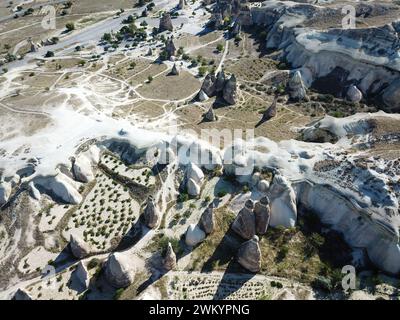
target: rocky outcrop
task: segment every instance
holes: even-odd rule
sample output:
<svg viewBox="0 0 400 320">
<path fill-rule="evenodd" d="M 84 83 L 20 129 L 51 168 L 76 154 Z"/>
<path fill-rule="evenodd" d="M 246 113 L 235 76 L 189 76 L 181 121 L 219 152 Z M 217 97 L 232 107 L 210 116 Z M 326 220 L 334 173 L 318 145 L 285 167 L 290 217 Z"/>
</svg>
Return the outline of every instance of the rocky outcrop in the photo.
<svg viewBox="0 0 400 320">
<path fill-rule="evenodd" d="M 269 190 L 270 185 L 268 181 L 266 180 L 260 180 L 257 186 L 258 190 L 265 193 L 266 192 Z"/>
<path fill-rule="evenodd" d="M 178 76 L 179 75 L 179 71 L 176 64 L 174 62 L 173 68 L 171 70 L 170 75 Z"/>
<path fill-rule="evenodd" d="M 128 286 L 134 281 L 135 273 L 135 269 L 131 262 L 130 262 L 128 257 L 126 253 L 118 252 L 114 252 L 116 253 L 111 254 L 106 263 L 105 270 L 105 275 L 109 283 L 118 288 L 123 288 Z"/>
<path fill-rule="evenodd" d="M 201 89 L 208 97 L 210 97 L 214 96 L 216 92 L 215 87 L 215 76 L 211 74 L 207 74 L 203 82 Z"/>
<path fill-rule="evenodd" d="M 237 260 L 240 265 L 249 271 L 255 273 L 259 272 L 261 268 L 261 252 L 259 244 L 259 238 L 255 234 L 252 239 L 245 242 L 240 246 L 237 256 Z"/>
<path fill-rule="evenodd" d="M 86 156 L 82 155 L 81 155 L 76 158 L 72 158 L 71 160 L 72 164 L 72 171 L 75 180 L 85 183 L 92 181 L 94 179 L 94 175 L 92 169 L 92 165 L 90 161 Z"/>
<path fill-rule="evenodd" d="M 202 90 L 200 90 L 197 96 L 197 99 L 201 102 L 207 101 L 209 98 L 207 94 Z"/>
<path fill-rule="evenodd" d="M 256 232 L 259 235 L 264 235 L 267 231 L 267 229 L 269 224 L 271 212 L 269 198 L 265 196 L 265 197 L 262 198 L 255 204 L 254 209 L 255 220 Z"/>
<path fill-rule="evenodd" d="M 71 234 L 70 236 L 70 240 L 69 244 L 71 252 L 74 257 L 78 259 L 82 259 L 86 257 L 91 253 L 91 249 L 89 245 L 80 238 L 78 236 Z"/>
<path fill-rule="evenodd" d="M 289 81 L 288 84 L 287 89 L 290 99 L 294 101 L 299 101 L 306 100 L 307 98 L 306 88 L 303 81 L 301 73 L 297 70 L 292 76 Z"/>
<path fill-rule="evenodd" d="M 0 206 L 4 205 L 8 200 L 11 194 L 11 184 L 8 182 L 4 181 L 0 181 Z"/>
<path fill-rule="evenodd" d="M 159 28 L 159 32 L 169 31 L 172 32 L 173 30 L 173 26 L 171 16 L 169 13 L 164 13 L 161 18 L 160 21 Z"/>
<path fill-rule="evenodd" d="M 19 288 L 15 293 L 12 299 L 12 300 L 21 301 L 26 301 L 33 300 L 29 293 L 24 290 Z"/>
<path fill-rule="evenodd" d="M 287 228 L 294 227 L 296 223 L 297 219 L 297 214 L 296 195 L 289 181 L 284 177 L 280 175 L 275 175 L 272 185 L 270 189 L 270 199 L 271 203 L 270 205 L 271 209 L 270 226 L 275 227 L 281 226 Z"/>
<path fill-rule="evenodd" d="M 204 120 L 206 121 L 213 122 L 217 120 L 217 115 L 216 117 L 215 112 L 212 106 L 211 106 L 207 112 L 203 115 Z"/>
<path fill-rule="evenodd" d="M 161 214 L 158 209 L 152 196 L 149 196 L 143 215 L 145 225 L 149 228 L 152 229 L 156 228 L 160 222 Z"/>
<path fill-rule="evenodd" d="M 226 78 L 225 74 L 223 70 L 221 70 L 217 75 L 214 86 L 216 92 L 221 92 L 224 88 L 226 82 Z"/>
<path fill-rule="evenodd" d="M 176 256 L 176 255 L 170 242 L 169 242 L 165 256 L 163 260 L 163 265 L 164 269 L 168 271 L 173 270 L 176 266 L 177 261 Z"/>
<path fill-rule="evenodd" d="M 176 47 L 173 40 L 173 37 L 170 37 L 167 41 L 166 43 L 165 50 L 167 52 L 168 58 L 169 59 L 174 56 L 176 55 Z"/>
<path fill-rule="evenodd" d="M 185 242 L 188 246 L 193 247 L 195 246 L 204 240 L 206 236 L 205 232 L 197 225 L 195 224 L 190 224 L 188 227 L 187 232 L 186 230 Z"/>
<path fill-rule="evenodd" d="M 237 100 L 237 81 L 235 76 L 233 74 L 226 83 L 223 90 L 223 97 L 226 102 L 231 105 L 232 105 L 236 104 Z"/>
<path fill-rule="evenodd" d="M 252 239 L 256 233 L 255 222 L 255 216 L 253 212 L 254 204 L 252 200 L 248 200 L 245 204 L 244 208 L 240 210 L 237 216 L 232 225 L 232 230 L 240 236 L 245 239 Z"/>
<path fill-rule="evenodd" d="M 188 194 L 193 197 L 197 197 L 200 195 L 201 191 L 201 186 L 196 182 L 192 179 L 188 179 L 187 182 L 186 186 Z"/>
<path fill-rule="evenodd" d="M 362 93 L 356 86 L 352 85 L 353 86 L 350 86 L 348 90 L 346 95 L 346 99 L 351 102 L 359 102 L 361 101 L 363 97 Z"/>
<path fill-rule="evenodd" d="M 178 9 L 181 10 L 185 9 L 186 5 L 186 1 L 184 0 L 179 0 Z"/>
<path fill-rule="evenodd" d="M 211 234 L 214 230 L 215 225 L 214 212 L 214 205 L 215 204 L 211 203 L 209 205 L 203 213 L 200 219 L 200 225 L 202 229 L 207 235 Z"/>
<path fill-rule="evenodd" d="M 193 163 L 189 163 L 187 167 L 185 177 L 186 183 L 186 187 L 187 191 L 190 196 L 195 196 L 195 197 L 200 195 L 201 187 L 204 181 L 204 174 L 200 168 L 196 165 Z"/>
<path fill-rule="evenodd" d="M 74 276 L 75 276 L 79 283 L 85 290 L 89 288 L 90 280 L 90 278 L 89 273 L 86 267 L 82 261 L 80 261 L 77 266 L 74 272 Z"/>
</svg>

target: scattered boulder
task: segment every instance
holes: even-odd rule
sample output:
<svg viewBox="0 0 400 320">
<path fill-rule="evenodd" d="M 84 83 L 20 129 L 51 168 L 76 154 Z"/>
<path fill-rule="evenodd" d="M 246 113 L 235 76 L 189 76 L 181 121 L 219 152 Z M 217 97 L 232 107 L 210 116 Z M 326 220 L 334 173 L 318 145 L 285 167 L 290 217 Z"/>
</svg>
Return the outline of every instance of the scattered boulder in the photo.
<svg viewBox="0 0 400 320">
<path fill-rule="evenodd" d="M 269 225 L 271 209 L 270 208 L 270 203 L 269 198 L 266 196 L 262 198 L 255 205 L 254 209 L 255 221 L 256 229 L 256 233 L 260 235 L 264 235 L 267 231 L 268 225 Z"/>
<path fill-rule="evenodd" d="M 226 83 L 223 90 L 223 97 L 226 102 L 231 105 L 232 105 L 236 104 L 237 96 L 237 81 L 235 75 L 232 75 L 228 81 Z"/>
<path fill-rule="evenodd" d="M 241 237 L 248 240 L 253 238 L 256 233 L 255 224 L 255 217 L 253 212 L 254 204 L 252 200 L 248 200 L 245 204 L 244 208 L 240 210 L 237 216 L 232 225 L 232 230 L 236 232 Z"/>
<path fill-rule="evenodd" d="M 204 120 L 211 122 L 213 122 L 217 120 L 217 115 L 216 117 L 215 112 L 212 106 L 211 106 L 207 112 L 203 115 Z"/>
<path fill-rule="evenodd" d="M 174 63 L 173 67 L 170 73 L 172 75 L 177 75 L 175 76 L 179 75 L 179 71 L 177 67 L 176 63 Z"/>
<path fill-rule="evenodd" d="M 195 246 L 204 240 L 206 236 L 205 232 L 197 225 L 195 224 L 190 224 L 188 228 L 186 233 L 185 242 L 187 245 L 192 247 Z"/>
<path fill-rule="evenodd" d="M 77 266 L 74 272 L 74 274 L 76 278 L 85 290 L 89 288 L 90 281 L 90 277 L 88 271 L 86 267 L 82 261 L 80 261 Z"/>
<path fill-rule="evenodd" d="M 149 196 L 146 206 L 144 210 L 144 215 L 143 213 L 145 224 L 148 228 L 153 229 L 157 227 L 158 226 L 161 215 L 159 211 L 156 206 L 156 205 L 152 196 Z"/>
<path fill-rule="evenodd" d="M 280 175 L 275 175 L 270 191 L 271 210 L 270 225 L 272 227 L 276 227 L 281 226 L 287 228 L 294 227 L 296 223 L 297 217 L 296 195 L 291 185 L 288 180 L 284 177 Z"/>
<path fill-rule="evenodd" d="M 288 83 L 287 87 L 290 99 L 294 101 L 298 101 L 307 100 L 308 96 L 307 98 L 306 88 L 303 81 L 300 71 L 296 71 L 288 82 Z"/>
<path fill-rule="evenodd" d="M 173 26 L 171 16 L 169 13 L 164 13 L 161 18 L 160 21 L 159 28 L 159 32 L 169 31 L 172 32 L 173 30 Z"/>
<path fill-rule="evenodd" d="M 362 100 L 363 96 L 362 92 L 355 86 L 353 85 L 351 86 L 350 86 L 348 90 L 346 95 L 346 99 L 351 102 L 359 102 Z"/>
<path fill-rule="evenodd" d="M 240 246 L 237 257 L 237 260 L 240 265 L 249 271 L 255 273 L 259 272 L 261 268 L 261 251 L 259 245 L 259 240 L 258 236 L 254 235 L 251 240 L 246 241 Z"/>
<path fill-rule="evenodd" d="M 119 252 L 115 252 L 111 254 L 106 263 L 105 270 L 105 275 L 109 283 L 118 288 L 123 288 L 129 286 L 133 282 L 135 275 L 135 271 L 134 267 L 130 262 L 128 258 L 125 253 Z"/>
<path fill-rule="evenodd" d="M 164 269 L 168 271 L 173 270 L 176 266 L 177 261 L 175 252 L 174 251 L 170 242 L 169 241 L 165 257 L 163 261 L 163 265 Z"/>
<path fill-rule="evenodd" d="M 257 186 L 258 190 L 265 193 L 266 192 L 269 190 L 270 185 L 268 181 L 266 180 L 260 180 Z"/>
<path fill-rule="evenodd" d="M 26 301 L 33 300 L 29 293 L 24 290 L 19 288 L 15 293 L 12 299 L 13 300 L 22 301 Z"/>
<path fill-rule="evenodd" d="M 91 250 L 90 246 L 84 241 L 82 239 L 75 235 L 71 234 L 70 237 L 70 241 L 69 243 L 71 252 L 74 257 L 78 259 L 82 259 L 86 257 L 90 254 Z"/>
<path fill-rule="evenodd" d="M 214 209 L 214 205 L 215 204 L 211 203 L 209 205 L 203 213 L 200 219 L 200 226 L 202 229 L 207 235 L 212 233 L 214 229 L 215 225 L 214 215 L 213 211 Z"/>
</svg>

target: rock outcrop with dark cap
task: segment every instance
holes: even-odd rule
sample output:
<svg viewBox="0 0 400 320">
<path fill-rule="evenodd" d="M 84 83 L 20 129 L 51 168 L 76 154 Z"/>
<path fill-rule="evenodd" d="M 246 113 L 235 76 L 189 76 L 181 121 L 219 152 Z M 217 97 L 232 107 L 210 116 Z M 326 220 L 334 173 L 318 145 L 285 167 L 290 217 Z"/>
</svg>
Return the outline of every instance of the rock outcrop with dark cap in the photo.
<svg viewBox="0 0 400 320">
<path fill-rule="evenodd" d="M 211 203 L 209 205 L 203 213 L 200 219 L 200 226 L 202 229 L 207 235 L 212 233 L 214 230 L 215 225 L 214 212 L 214 205 L 215 204 Z"/>
<path fill-rule="evenodd" d="M 250 240 L 256 234 L 255 225 L 255 217 L 253 212 L 254 204 L 252 200 L 248 200 L 245 204 L 244 208 L 240 210 L 237 216 L 232 225 L 232 230 L 236 232 L 240 236 L 245 239 Z"/>
<path fill-rule="evenodd" d="M 152 196 L 149 196 L 143 215 L 145 223 L 145 225 L 151 229 L 153 229 L 157 227 L 159 223 L 161 214 L 156 206 L 156 205 Z"/>
<path fill-rule="evenodd" d="M 269 223 L 271 210 L 270 207 L 270 203 L 269 198 L 265 196 L 265 197 L 261 198 L 255 205 L 254 209 L 255 221 L 256 229 L 256 233 L 260 235 L 264 235 L 267 231 L 267 230 Z"/>
<path fill-rule="evenodd" d="M 255 235 L 252 239 L 245 242 L 240 246 L 237 257 L 237 260 L 240 265 L 251 272 L 256 273 L 260 271 L 261 267 L 261 252 L 259 244 L 259 238 Z"/>
<path fill-rule="evenodd" d="M 78 259 L 82 259 L 86 257 L 90 254 L 91 250 L 90 246 L 84 241 L 82 239 L 75 235 L 71 234 L 70 237 L 70 241 L 69 245 L 73 256 Z"/>
<path fill-rule="evenodd" d="M 170 242 L 169 242 L 165 256 L 163 260 L 163 265 L 164 269 L 168 271 L 173 270 L 176 266 L 177 261 L 175 252 L 174 251 Z"/>
</svg>

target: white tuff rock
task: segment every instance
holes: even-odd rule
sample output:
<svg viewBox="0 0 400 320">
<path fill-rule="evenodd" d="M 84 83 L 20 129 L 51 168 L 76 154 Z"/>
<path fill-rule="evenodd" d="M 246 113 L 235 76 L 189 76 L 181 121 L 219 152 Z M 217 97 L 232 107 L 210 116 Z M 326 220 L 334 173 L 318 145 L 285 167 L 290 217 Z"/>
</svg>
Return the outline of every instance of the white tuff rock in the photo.
<svg viewBox="0 0 400 320">
<path fill-rule="evenodd" d="M 82 259 L 86 257 L 90 254 L 91 250 L 90 246 L 80 238 L 79 237 L 72 234 L 70 236 L 70 243 L 69 243 L 71 251 L 74 257 L 78 259 Z"/>
<path fill-rule="evenodd" d="M 256 273 L 260 271 L 261 265 L 261 251 L 259 245 L 259 238 L 255 235 L 252 239 L 245 242 L 240 246 L 237 257 L 237 260 L 240 265 L 251 272 Z"/>
<path fill-rule="evenodd" d="M 195 224 L 190 224 L 188 227 L 186 234 L 185 241 L 188 246 L 194 247 L 205 239 L 206 235 L 203 230 L 201 230 L 199 226 Z"/>
<path fill-rule="evenodd" d="M 110 284 L 118 288 L 123 288 L 129 286 L 133 282 L 135 275 L 135 269 L 128 257 L 125 253 L 120 252 L 116 252 L 111 254 L 106 263 L 105 272 L 106 277 Z"/>
</svg>

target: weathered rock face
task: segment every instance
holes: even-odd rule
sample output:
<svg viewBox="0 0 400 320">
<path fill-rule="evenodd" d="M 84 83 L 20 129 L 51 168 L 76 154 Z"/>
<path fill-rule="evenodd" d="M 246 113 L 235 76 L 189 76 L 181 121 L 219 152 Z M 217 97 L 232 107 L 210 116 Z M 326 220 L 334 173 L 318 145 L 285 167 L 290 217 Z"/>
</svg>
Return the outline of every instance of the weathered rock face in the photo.
<svg viewBox="0 0 400 320">
<path fill-rule="evenodd" d="M 216 92 L 215 89 L 215 78 L 213 75 L 209 74 L 208 73 L 203 82 L 201 89 L 208 97 L 214 96 Z"/>
<path fill-rule="evenodd" d="M 29 293 L 22 289 L 18 289 L 15 293 L 12 299 L 15 300 L 20 301 L 24 301 L 33 300 Z"/>
<path fill-rule="evenodd" d="M 176 266 L 177 261 L 175 252 L 174 251 L 170 242 L 168 245 L 165 257 L 163 261 L 163 265 L 164 269 L 168 271 L 173 270 Z"/>
<path fill-rule="evenodd" d="M 173 30 L 173 26 L 171 16 L 169 13 L 164 13 L 160 20 L 159 28 L 159 32 L 169 31 L 172 32 Z"/>
<path fill-rule="evenodd" d="M 219 72 L 218 72 L 215 83 L 215 91 L 217 92 L 221 92 L 224 88 L 226 80 L 226 77 L 224 72 L 223 70 Z"/>
<path fill-rule="evenodd" d="M 201 242 L 205 239 L 206 235 L 202 229 L 197 225 L 193 224 L 190 224 L 188 228 L 186 233 L 185 242 L 187 245 L 192 247 L 195 246 Z"/>
<path fill-rule="evenodd" d="M 74 176 L 75 180 L 85 183 L 92 181 L 94 179 L 94 175 L 92 170 L 92 166 L 90 161 L 86 156 L 82 155 L 78 156 L 80 157 L 74 158 L 72 160 L 72 172 Z"/>
<path fill-rule="evenodd" d="M 251 272 L 256 273 L 260 271 L 261 267 L 261 251 L 259 245 L 259 239 L 257 236 L 253 236 L 253 238 L 243 243 L 239 249 L 237 257 L 237 260 L 240 265 Z"/>
<path fill-rule="evenodd" d="M 347 100 L 353 102 L 359 102 L 361 101 L 363 97 L 362 93 L 356 86 L 352 85 L 353 86 L 350 86 L 347 92 L 346 97 Z"/>
<path fill-rule="evenodd" d="M 197 97 L 200 102 L 203 102 L 208 100 L 209 98 L 207 94 L 202 90 L 200 90 Z"/>
<path fill-rule="evenodd" d="M 187 180 L 187 191 L 190 196 L 196 197 L 200 195 L 201 191 L 201 186 L 196 182 L 192 179 L 188 179 L 190 180 Z"/>
<path fill-rule="evenodd" d="M 306 88 L 303 81 L 301 73 L 298 71 L 296 71 L 291 78 L 288 83 L 288 87 L 287 88 L 289 95 L 290 99 L 294 101 L 301 101 L 306 99 L 307 97 Z"/>
<path fill-rule="evenodd" d="M 111 254 L 106 263 L 105 270 L 105 275 L 109 283 L 118 288 L 123 288 L 129 286 L 133 282 L 135 275 L 135 268 L 129 260 L 125 253 L 117 252 Z"/>
<path fill-rule="evenodd" d="M 75 258 L 80 259 L 82 259 L 88 256 L 91 252 L 91 247 L 79 237 L 72 234 L 70 236 L 70 244 L 69 242 L 71 252 Z"/>
<path fill-rule="evenodd" d="M 172 69 L 170 73 L 172 75 L 177 75 L 175 76 L 179 75 L 179 71 L 176 64 L 174 64 Z"/>
<path fill-rule="evenodd" d="M 264 235 L 267 231 L 268 226 L 269 224 L 271 211 L 270 206 L 270 202 L 268 197 L 262 197 L 255 205 L 254 210 L 256 229 L 256 233 L 260 235 Z"/>
<path fill-rule="evenodd" d="M 254 204 L 252 200 L 247 200 L 245 206 L 242 210 L 240 210 L 235 220 L 232 225 L 232 230 L 234 231 L 243 238 L 248 240 L 253 238 L 256 233 L 255 224 L 255 217 L 253 212 Z"/>
<path fill-rule="evenodd" d="M 0 206 L 4 205 L 8 200 L 11 194 L 11 184 L 7 182 L 3 181 L 1 181 L 0 184 Z"/>
<path fill-rule="evenodd" d="M 275 227 L 281 226 L 287 228 L 294 227 L 296 223 L 297 217 L 296 195 L 291 185 L 287 179 L 277 174 L 274 178 L 272 185 L 270 189 L 271 213 L 270 222 L 270 226 Z"/>
<path fill-rule="evenodd" d="M 83 288 L 87 289 L 89 288 L 90 280 L 89 274 L 87 269 L 85 265 L 84 265 L 82 261 L 80 261 L 77 266 L 75 271 L 74 272 L 74 276 L 75 274 L 76 278 L 82 286 Z"/>
<path fill-rule="evenodd" d="M 161 215 L 156 205 L 152 196 L 149 196 L 143 215 L 145 223 L 145 225 L 151 229 L 153 229 L 157 227 L 159 223 Z"/>
<path fill-rule="evenodd" d="M 232 105 L 236 104 L 237 96 L 237 81 L 235 76 L 233 74 L 228 81 L 226 83 L 223 90 L 223 97 L 226 102 L 231 105 Z"/>
<path fill-rule="evenodd" d="M 211 122 L 216 121 L 217 119 L 217 118 L 214 111 L 213 107 L 211 106 L 208 111 L 204 114 L 204 120 Z"/>
<path fill-rule="evenodd" d="M 196 165 L 193 163 L 189 163 L 187 167 L 185 176 L 186 184 L 187 191 L 189 195 L 194 196 L 199 196 L 204 179 L 204 174 L 200 168 Z"/>
<path fill-rule="evenodd" d="M 207 208 L 203 213 L 200 220 L 200 225 L 202 229 L 207 235 L 212 233 L 214 231 L 215 223 L 214 219 L 214 215 L 213 210 L 214 212 L 214 207 L 213 203 L 210 203 L 210 204 Z"/>
</svg>

